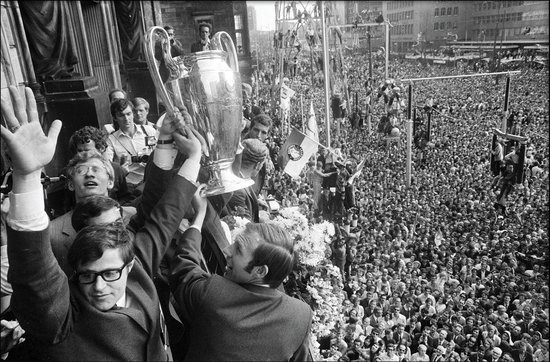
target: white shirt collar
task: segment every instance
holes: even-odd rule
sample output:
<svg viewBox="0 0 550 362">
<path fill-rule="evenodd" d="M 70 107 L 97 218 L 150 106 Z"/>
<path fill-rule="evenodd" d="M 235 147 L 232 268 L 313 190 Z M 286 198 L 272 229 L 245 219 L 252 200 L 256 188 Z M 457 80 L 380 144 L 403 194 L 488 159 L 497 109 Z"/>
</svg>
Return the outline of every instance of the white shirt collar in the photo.
<svg viewBox="0 0 550 362">
<path fill-rule="evenodd" d="M 120 299 L 116 302 L 116 306 L 121 308 L 125 308 L 129 306 L 126 305 L 127 300 L 126 295 L 126 291 L 125 291 Z"/>
</svg>

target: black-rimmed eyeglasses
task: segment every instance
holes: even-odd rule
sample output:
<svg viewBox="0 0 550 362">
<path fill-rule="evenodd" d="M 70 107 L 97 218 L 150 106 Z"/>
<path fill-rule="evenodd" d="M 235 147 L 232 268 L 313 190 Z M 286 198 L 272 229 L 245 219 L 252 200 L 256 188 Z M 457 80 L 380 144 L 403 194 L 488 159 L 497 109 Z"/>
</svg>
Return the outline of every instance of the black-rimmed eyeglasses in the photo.
<svg viewBox="0 0 550 362">
<path fill-rule="evenodd" d="M 128 263 L 117 269 L 110 269 L 99 272 L 93 272 L 89 271 L 83 272 L 79 272 L 75 273 L 74 278 L 81 284 L 90 284 L 94 283 L 99 275 L 106 282 L 113 282 L 118 280 L 122 277 L 122 272 L 129 263 Z"/>
</svg>

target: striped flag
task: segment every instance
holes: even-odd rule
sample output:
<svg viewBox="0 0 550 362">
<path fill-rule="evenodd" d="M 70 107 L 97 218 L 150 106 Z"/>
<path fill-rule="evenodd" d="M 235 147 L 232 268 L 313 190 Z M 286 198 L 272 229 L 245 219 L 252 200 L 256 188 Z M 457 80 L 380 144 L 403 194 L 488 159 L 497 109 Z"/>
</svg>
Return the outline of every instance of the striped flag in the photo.
<svg viewBox="0 0 550 362">
<path fill-rule="evenodd" d="M 318 128 L 317 125 L 316 117 L 314 111 L 313 102 L 311 102 L 309 115 L 308 122 L 306 126 L 305 135 L 317 142 L 319 142 Z"/>
<path fill-rule="evenodd" d="M 317 142 L 296 129 L 292 129 L 290 134 L 281 148 L 279 152 L 278 162 L 281 169 L 292 177 L 295 178 L 299 177 L 300 173 L 311 157 L 316 151 L 318 146 Z"/>
</svg>

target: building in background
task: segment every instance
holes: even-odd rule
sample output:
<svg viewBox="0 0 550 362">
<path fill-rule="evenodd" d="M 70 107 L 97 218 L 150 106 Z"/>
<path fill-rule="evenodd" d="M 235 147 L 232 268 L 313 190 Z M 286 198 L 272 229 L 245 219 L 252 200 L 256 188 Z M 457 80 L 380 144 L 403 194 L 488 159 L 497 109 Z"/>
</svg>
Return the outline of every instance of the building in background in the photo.
<svg viewBox="0 0 550 362">
<path fill-rule="evenodd" d="M 199 38 L 199 33 L 198 24 L 205 22 L 211 24 L 212 28 L 211 33 L 212 37 L 216 32 L 223 31 L 227 32 L 233 40 L 238 53 L 239 65 L 243 81 L 248 82 L 251 75 L 251 52 L 249 35 L 248 16 L 246 1 L 160 1 L 159 4 L 161 12 L 161 17 L 164 24 L 168 24 L 174 27 L 177 36 L 184 46 L 184 50 L 189 50 L 192 43 L 196 42 Z"/>
<path fill-rule="evenodd" d="M 530 44 L 541 43 L 548 45 L 549 31 L 549 7 L 548 2 L 540 1 L 384 1 L 383 16 L 392 24 L 390 45 L 393 52 L 404 53 L 420 48 L 438 49 L 439 47 L 451 44 L 477 46 L 482 45 L 486 46 L 487 50 L 491 50 L 495 42 L 504 46 L 526 46 Z"/>
<path fill-rule="evenodd" d="M 238 51 L 239 65 L 243 81 L 249 81 L 251 72 L 247 9 L 245 1 L 204 2 L 200 1 L 32 1 L 1 0 L 1 87 L 3 96 L 7 91 L 8 85 L 29 86 L 35 93 L 43 126 L 46 130 L 54 119 L 61 119 L 64 123 L 59 137 L 58 148 L 53 160 L 46 171 L 49 175 L 56 176 L 68 161 L 68 139 L 75 130 L 85 126 L 100 127 L 112 121 L 108 101 L 108 92 L 115 88 L 125 89 L 129 98 L 144 97 L 151 105 L 150 114 L 152 118 L 158 116 L 157 97 L 145 57 L 145 35 L 150 26 L 172 25 L 185 50 L 190 52 L 191 44 L 199 38 L 197 23 L 205 21 L 213 25 L 213 33 L 224 30 L 231 36 Z"/>
<path fill-rule="evenodd" d="M 254 31 L 258 30 L 257 27 L 257 16 L 255 7 L 249 6 L 247 8 L 248 23 L 249 29 L 250 31 Z"/>
</svg>

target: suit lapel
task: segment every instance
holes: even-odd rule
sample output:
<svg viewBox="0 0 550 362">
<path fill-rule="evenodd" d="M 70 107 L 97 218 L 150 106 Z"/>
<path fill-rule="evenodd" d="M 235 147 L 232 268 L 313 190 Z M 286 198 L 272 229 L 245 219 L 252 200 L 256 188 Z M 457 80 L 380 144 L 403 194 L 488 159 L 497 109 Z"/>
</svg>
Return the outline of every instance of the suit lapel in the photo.
<svg viewBox="0 0 550 362">
<path fill-rule="evenodd" d="M 129 277 L 126 292 L 128 297 L 130 298 L 130 305 L 126 308 L 116 308 L 112 309 L 113 313 L 123 314 L 131 318 L 146 332 L 150 332 L 152 323 L 151 316 L 144 312 L 150 308 L 157 308 L 159 307 L 149 295 L 138 282 L 135 277 L 133 278 Z"/>
<path fill-rule="evenodd" d="M 76 233 L 73 227 L 71 221 L 71 219 L 73 212 L 72 210 L 62 216 L 61 234 L 63 235 L 65 239 L 63 243 L 63 244 L 67 250 L 68 251 L 73 242 L 68 242 L 69 238 L 71 241 L 73 240 Z"/>
</svg>

